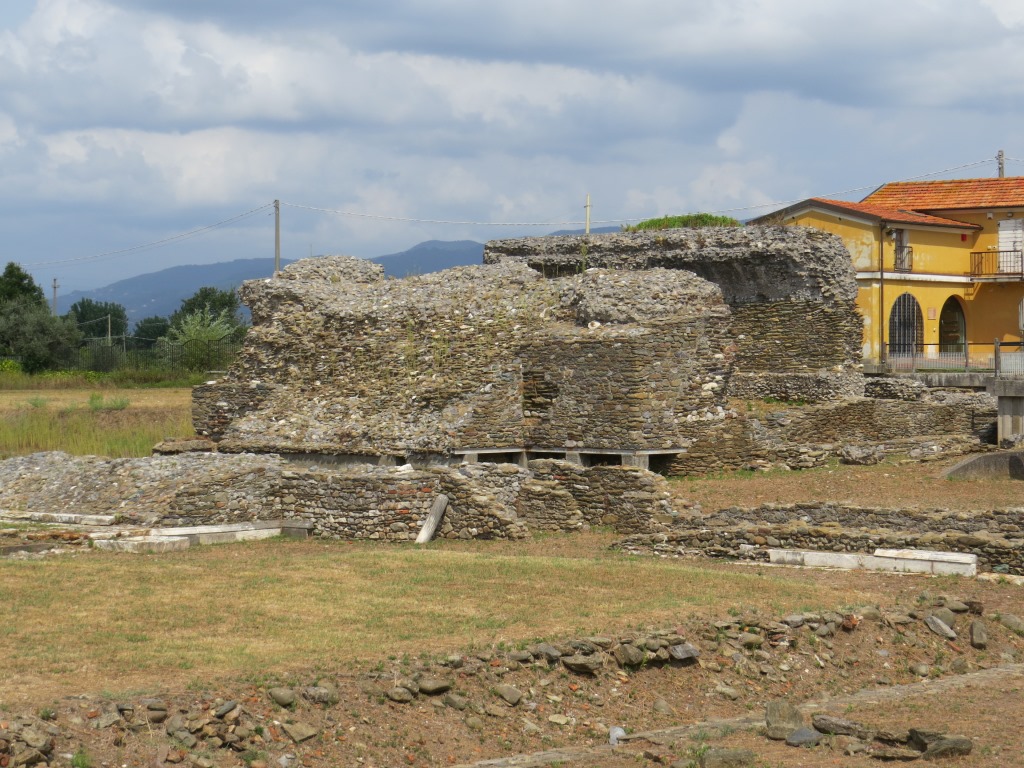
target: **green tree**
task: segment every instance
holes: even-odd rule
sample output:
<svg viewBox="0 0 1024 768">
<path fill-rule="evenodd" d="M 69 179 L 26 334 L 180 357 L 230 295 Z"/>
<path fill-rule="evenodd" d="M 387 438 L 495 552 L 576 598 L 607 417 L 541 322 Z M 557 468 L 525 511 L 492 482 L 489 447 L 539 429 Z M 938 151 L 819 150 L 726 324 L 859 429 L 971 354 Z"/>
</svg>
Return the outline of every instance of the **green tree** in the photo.
<svg viewBox="0 0 1024 768">
<path fill-rule="evenodd" d="M 241 306 L 240 300 L 235 290 L 225 290 L 210 286 L 203 286 L 192 296 L 182 300 L 180 308 L 170 316 L 170 323 L 172 327 L 179 327 L 185 318 L 205 309 L 210 317 L 218 318 L 225 312 L 234 327 L 241 326 L 242 322 L 239 313 Z"/>
<path fill-rule="evenodd" d="M 112 337 L 120 337 L 126 335 L 128 326 L 127 312 L 123 305 L 113 302 L 102 302 L 87 298 L 83 298 L 71 305 L 65 317 L 75 323 L 87 338 L 103 337 L 107 336 L 108 330 L 107 318 L 110 318 L 109 330 Z"/>
<path fill-rule="evenodd" d="M 45 297 L 42 288 L 36 284 L 32 277 L 19 265 L 14 262 L 9 262 L 0 276 L 0 305 L 12 300 L 23 298 L 27 299 L 37 304 L 45 304 Z"/>
<path fill-rule="evenodd" d="M 151 316 L 138 321 L 133 329 L 132 334 L 134 344 L 139 347 L 149 348 L 153 346 L 157 340 L 166 336 L 170 328 L 170 322 L 167 317 L 157 316 Z"/>
<path fill-rule="evenodd" d="M 237 345 L 232 343 L 239 329 L 244 330 L 226 309 L 214 314 L 207 306 L 181 317 L 176 325 L 172 324 L 166 336 L 158 340 L 157 347 L 167 363 L 178 363 L 190 370 L 217 369 L 223 368 L 233 358 Z"/>
<path fill-rule="evenodd" d="M 0 355 L 11 356 L 19 360 L 24 371 L 34 373 L 56 366 L 62 356 L 76 349 L 81 339 L 81 334 L 71 320 L 53 316 L 44 302 L 38 302 L 28 295 L 2 303 L 0 310 Z"/>
</svg>

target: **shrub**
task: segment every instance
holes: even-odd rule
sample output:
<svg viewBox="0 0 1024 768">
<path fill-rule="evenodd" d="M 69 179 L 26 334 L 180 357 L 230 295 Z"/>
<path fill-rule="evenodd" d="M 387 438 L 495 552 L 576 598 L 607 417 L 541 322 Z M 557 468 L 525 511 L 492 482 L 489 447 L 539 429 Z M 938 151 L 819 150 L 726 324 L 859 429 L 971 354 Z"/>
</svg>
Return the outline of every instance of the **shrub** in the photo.
<svg viewBox="0 0 1024 768">
<path fill-rule="evenodd" d="M 730 217 L 704 213 L 695 213 L 654 218 L 642 221 L 634 225 L 623 225 L 623 231 L 632 232 L 646 230 L 659 230 L 675 228 L 739 227 L 741 223 L 737 220 Z"/>
</svg>

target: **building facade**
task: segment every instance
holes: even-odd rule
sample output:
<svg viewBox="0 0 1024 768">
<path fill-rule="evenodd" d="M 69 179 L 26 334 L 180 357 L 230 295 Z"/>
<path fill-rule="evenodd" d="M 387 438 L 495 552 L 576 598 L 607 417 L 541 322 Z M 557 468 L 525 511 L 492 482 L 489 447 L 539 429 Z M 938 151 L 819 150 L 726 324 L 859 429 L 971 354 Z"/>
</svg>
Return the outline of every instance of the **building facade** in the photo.
<svg viewBox="0 0 1024 768">
<path fill-rule="evenodd" d="M 859 203 L 811 198 L 755 221 L 817 228 L 840 236 L 850 252 L 858 284 L 857 306 L 864 320 L 862 347 L 864 362 L 895 368 L 930 368 L 992 367 L 997 343 L 1016 352 L 1020 349 L 1024 308 L 1024 177 L 886 183 Z"/>
</svg>

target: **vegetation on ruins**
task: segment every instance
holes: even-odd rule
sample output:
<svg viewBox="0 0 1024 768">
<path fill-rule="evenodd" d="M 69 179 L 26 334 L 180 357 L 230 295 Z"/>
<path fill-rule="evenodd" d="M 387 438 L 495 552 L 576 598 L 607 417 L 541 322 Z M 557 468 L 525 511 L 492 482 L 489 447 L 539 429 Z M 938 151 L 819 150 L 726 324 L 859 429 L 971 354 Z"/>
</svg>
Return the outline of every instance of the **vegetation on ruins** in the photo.
<svg viewBox="0 0 1024 768">
<path fill-rule="evenodd" d="M 647 230 L 660 230 L 678 228 L 736 227 L 741 226 L 741 222 L 730 217 L 706 213 L 691 213 L 693 214 L 672 215 L 649 219 L 633 225 L 623 225 L 622 230 L 626 232 L 633 232 Z"/>
</svg>

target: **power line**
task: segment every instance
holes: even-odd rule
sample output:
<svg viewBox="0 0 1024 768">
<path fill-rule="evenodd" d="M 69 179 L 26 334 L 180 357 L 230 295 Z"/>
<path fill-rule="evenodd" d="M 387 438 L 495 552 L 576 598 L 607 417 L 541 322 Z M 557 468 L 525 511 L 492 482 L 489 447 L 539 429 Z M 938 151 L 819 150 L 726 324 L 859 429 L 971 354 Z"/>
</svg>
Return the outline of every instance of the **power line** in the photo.
<svg viewBox="0 0 1024 768">
<path fill-rule="evenodd" d="M 221 221 L 155 241 L 122 249 L 104 252 L 96 255 L 33 263 L 29 265 L 33 267 L 48 266 L 97 260 L 105 258 L 162 246 L 175 242 L 181 241 L 206 232 L 216 228 L 248 217 L 272 207 L 272 203 L 267 203 L 257 208 Z"/>
<path fill-rule="evenodd" d="M 397 222 L 467 226 L 524 227 L 579 226 L 586 224 L 585 220 L 575 221 L 507 222 L 430 219 L 407 217 L 332 209 L 282 201 L 281 205 L 297 209 L 350 217 Z M 271 202 L 226 219 L 148 243 L 86 256 L 32 263 L 29 267 L 40 267 L 92 261 L 164 246 L 203 234 L 219 227 L 250 217 L 273 207 Z M 794 199 L 707 211 L 713 214 L 731 213 L 786 206 L 801 201 Z M 985 159 L 899 180 L 901 182 L 923 179 L 990 163 L 992 159 Z M 821 197 L 835 197 L 877 188 L 877 183 L 816 196 Z M 641 220 L 648 217 L 624 218 L 596 220 L 591 224 L 622 224 Z M 1015 158 L 1006 157 L 1003 159 L 1014 162 L 1024 162 Z"/>
<path fill-rule="evenodd" d="M 522 227 L 547 226 L 559 226 L 583 224 L 583 221 L 508 222 L 443 220 L 425 219 L 410 217 L 403 217 L 347 211 L 309 206 L 282 201 L 280 205 L 294 208 L 338 215 L 379 220 L 414 223 L 479 226 Z M 613 219 L 592 221 L 593 224 L 604 224 L 621 223 L 641 220 L 641 218 L 631 218 L 627 219 Z"/>
</svg>

